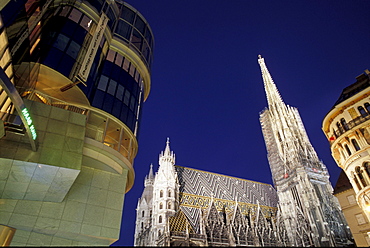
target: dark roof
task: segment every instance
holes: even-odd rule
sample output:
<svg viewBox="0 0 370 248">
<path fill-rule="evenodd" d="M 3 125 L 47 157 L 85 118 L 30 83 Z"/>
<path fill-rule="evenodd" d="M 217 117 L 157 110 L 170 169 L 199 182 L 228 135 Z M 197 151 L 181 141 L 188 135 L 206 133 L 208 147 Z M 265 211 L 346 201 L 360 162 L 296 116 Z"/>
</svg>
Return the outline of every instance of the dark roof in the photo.
<svg viewBox="0 0 370 248">
<path fill-rule="evenodd" d="M 351 97 L 370 86 L 370 78 L 369 76 L 370 72 L 367 70 L 364 71 L 366 72 L 356 77 L 356 82 L 345 88 L 343 90 L 340 96 L 333 106 L 335 106 Z"/>
<path fill-rule="evenodd" d="M 352 186 L 347 176 L 343 170 L 342 170 L 339 176 L 336 184 L 334 188 L 334 195 L 342 192 L 352 188 Z"/>
</svg>

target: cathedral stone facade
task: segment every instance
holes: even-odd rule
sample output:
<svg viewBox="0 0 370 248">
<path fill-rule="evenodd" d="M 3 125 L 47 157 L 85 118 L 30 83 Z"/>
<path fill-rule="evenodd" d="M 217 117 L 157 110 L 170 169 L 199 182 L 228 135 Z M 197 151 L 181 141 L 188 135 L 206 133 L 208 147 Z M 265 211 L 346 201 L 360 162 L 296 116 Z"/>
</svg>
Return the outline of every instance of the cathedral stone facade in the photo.
<svg viewBox="0 0 370 248">
<path fill-rule="evenodd" d="M 256 246 L 289 246 L 287 233 L 278 213 L 278 200 L 276 191 L 271 185 L 238 178 L 175 165 L 175 155 L 170 149 L 168 140 L 164 151 L 160 154 L 158 171 L 154 176 L 152 164 L 145 180 L 145 187 L 137 206 L 137 212 L 135 236 L 135 246 Z"/>
<path fill-rule="evenodd" d="M 263 58 L 258 59 L 260 65 L 269 107 L 260 113 L 260 120 L 268 154 L 268 158 L 275 187 L 271 185 L 175 165 L 175 154 L 170 149 L 168 139 L 164 151 L 159 155 L 159 169 L 154 176 L 152 164 L 145 180 L 145 187 L 137 206 L 135 238 L 135 246 L 299 246 L 304 247 L 353 246 L 353 240 L 337 199 L 333 195 L 333 190 L 326 167 L 319 159 L 309 140 L 298 112 L 296 108 L 285 105 L 268 71 Z"/>
</svg>

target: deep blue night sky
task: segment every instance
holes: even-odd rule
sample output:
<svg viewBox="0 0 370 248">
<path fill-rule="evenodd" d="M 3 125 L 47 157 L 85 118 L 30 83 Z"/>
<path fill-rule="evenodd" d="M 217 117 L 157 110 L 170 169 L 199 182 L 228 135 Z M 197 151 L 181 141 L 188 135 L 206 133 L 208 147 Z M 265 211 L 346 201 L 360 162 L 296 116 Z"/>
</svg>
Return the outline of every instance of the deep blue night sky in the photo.
<svg viewBox="0 0 370 248">
<path fill-rule="evenodd" d="M 154 34 L 155 44 L 151 91 L 144 105 L 139 138 L 139 151 L 134 163 L 136 176 L 133 188 L 126 194 L 120 238 L 113 246 L 133 246 L 136 206 L 144 186 L 144 178 L 153 162 L 155 172 L 158 167 L 158 155 L 165 148 L 166 138 L 170 137 L 170 145 L 176 156 L 176 164 L 184 166 L 265 183 L 273 184 L 266 154 L 266 150 L 259 121 L 259 114 L 267 105 L 260 69 L 257 61 L 258 55 L 262 55 L 285 103 L 298 108 L 311 142 L 319 156 L 327 166 L 333 188 L 341 170 L 332 159 L 328 142 L 321 129 L 322 121 L 339 96 L 343 88 L 355 82 L 355 78 L 370 67 L 370 1 L 366 0 L 323 0 L 299 1 L 236 0 L 224 1 L 206 0 L 168 1 L 132 0 L 127 2 L 139 11 L 149 23 Z"/>
</svg>

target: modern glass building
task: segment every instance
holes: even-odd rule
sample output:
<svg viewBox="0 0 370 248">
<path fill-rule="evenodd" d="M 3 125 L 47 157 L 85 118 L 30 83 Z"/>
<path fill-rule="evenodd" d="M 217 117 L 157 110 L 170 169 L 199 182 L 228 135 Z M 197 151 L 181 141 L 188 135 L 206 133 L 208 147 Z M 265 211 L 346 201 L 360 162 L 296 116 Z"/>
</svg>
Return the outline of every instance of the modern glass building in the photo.
<svg viewBox="0 0 370 248">
<path fill-rule="evenodd" d="M 12 237 L 11 245 L 19 246 L 50 245 L 110 245 L 119 238 L 124 197 L 134 184 L 134 174 L 133 162 L 138 150 L 138 138 L 143 104 L 150 92 L 150 70 L 153 58 L 154 39 L 151 29 L 144 17 L 129 4 L 118 0 L 38 0 L 6 0 L 0 2 L 0 202 L 0 224 Z"/>
</svg>

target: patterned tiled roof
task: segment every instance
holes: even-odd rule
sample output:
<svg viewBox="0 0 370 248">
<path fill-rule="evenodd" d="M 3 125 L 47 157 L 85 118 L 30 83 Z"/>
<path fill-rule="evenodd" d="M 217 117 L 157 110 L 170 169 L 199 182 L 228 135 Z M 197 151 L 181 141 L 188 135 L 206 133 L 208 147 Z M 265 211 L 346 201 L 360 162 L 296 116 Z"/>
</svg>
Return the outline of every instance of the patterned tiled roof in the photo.
<svg viewBox="0 0 370 248">
<path fill-rule="evenodd" d="M 224 175 L 180 166 L 175 166 L 180 186 L 179 190 L 180 196 L 180 211 L 184 214 L 191 225 L 198 234 L 201 211 L 209 207 L 212 199 L 218 211 L 222 212 L 224 211 L 231 214 L 234 210 L 237 204 L 240 209 L 242 214 L 246 215 L 253 214 L 256 210 L 259 204 L 265 216 L 275 215 L 277 209 L 278 199 L 276 191 L 270 184 L 261 183 L 253 181 Z"/>
</svg>

